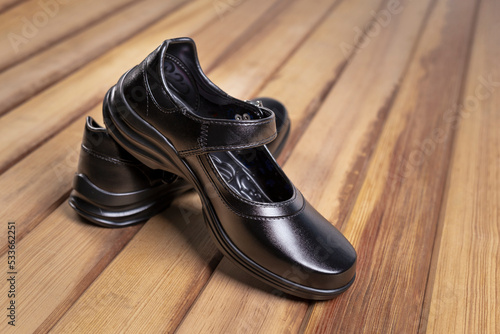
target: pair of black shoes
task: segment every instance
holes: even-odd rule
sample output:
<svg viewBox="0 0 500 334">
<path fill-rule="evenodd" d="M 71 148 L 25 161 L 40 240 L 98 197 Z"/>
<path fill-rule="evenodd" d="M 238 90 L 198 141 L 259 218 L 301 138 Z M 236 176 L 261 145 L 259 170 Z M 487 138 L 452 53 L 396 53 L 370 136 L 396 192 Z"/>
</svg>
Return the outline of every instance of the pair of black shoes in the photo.
<svg viewBox="0 0 500 334">
<path fill-rule="evenodd" d="M 166 208 L 178 193 L 194 188 L 200 196 L 208 230 L 221 251 L 241 268 L 274 287 L 293 295 L 310 299 L 328 299 L 348 288 L 355 279 L 356 252 L 344 236 L 309 204 L 285 175 L 271 154 L 278 155 L 286 141 L 290 123 L 285 107 L 276 100 L 265 98 L 248 101 L 242 101 L 229 96 L 212 83 L 200 68 L 194 42 L 187 37 L 166 41 L 142 62 L 123 75 L 115 86 L 108 91 L 103 104 L 103 113 L 106 129 L 99 126 L 91 118 L 87 119 L 78 169 L 69 203 L 80 215 L 99 225 L 112 227 L 125 226 L 144 221 Z"/>
</svg>

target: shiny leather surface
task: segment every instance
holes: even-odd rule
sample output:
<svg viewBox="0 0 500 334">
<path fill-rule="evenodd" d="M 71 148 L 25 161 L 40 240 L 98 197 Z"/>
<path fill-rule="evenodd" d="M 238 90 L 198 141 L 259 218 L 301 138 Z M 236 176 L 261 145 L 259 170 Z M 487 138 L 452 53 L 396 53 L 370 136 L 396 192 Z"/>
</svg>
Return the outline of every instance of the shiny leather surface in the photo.
<svg viewBox="0 0 500 334">
<path fill-rule="evenodd" d="M 144 221 L 168 207 L 173 197 L 193 187 L 174 174 L 149 168 L 117 144 L 109 135 L 106 129 L 102 127 L 89 116 L 86 121 L 82 142 L 79 162 L 73 185 L 74 189 L 70 195 L 69 204 L 85 219 L 103 226 L 126 226 Z M 278 136 L 271 144 L 270 149 L 277 157 L 286 141 L 290 124 L 286 109 L 280 102 L 270 98 L 255 98 L 252 103 L 259 101 L 265 106 L 273 110 L 277 118 Z"/>
<path fill-rule="evenodd" d="M 162 181 L 164 175 L 164 171 L 150 169 L 136 159 L 121 147 L 108 135 L 107 131 L 96 123 L 92 118 L 88 117 L 86 123 L 84 134 L 82 141 L 77 173 L 85 175 L 94 184 L 105 191 L 120 193 L 134 192 L 138 190 L 157 186 L 164 183 Z"/>
<path fill-rule="evenodd" d="M 193 105 L 198 108 L 197 113 L 183 113 L 182 110 L 187 110 L 192 107 L 179 98 L 174 99 L 172 94 L 167 94 L 165 89 L 154 89 L 150 87 L 168 86 L 155 80 L 159 76 L 153 76 L 146 68 L 160 67 L 158 59 L 163 55 L 160 49 L 155 53 L 151 54 L 142 64 L 133 68 L 121 78 L 117 85 L 118 93 L 113 98 L 115 108 L 124 110 L 126 113 L 127 108 L 134 108 L 141 116 L 146 117 L 155 128 L 170 139 L 180 156 L 184 156 L 206 152 L 212 152 L 222 150 L 233 150 L 259 146 L 269 143 L 275 139 L 276 135 L 275 113 L 238 100 L 223 96 L 219 89 L 208 81 L 204 88 L 208 96 L 216 101 L 205 105 L 201 108 L 199 100 L 194 101 Z M 250 119 L 246 121 L 238 121 L 233 118 L 238 114 L 248 114 Z M 166 105 L 162 105 L 157 101 L 165 101 Z M 188 83 L 184 83 L 185 87 L 190 87 Z M 195 89 L 188 89 L 188 93 Z M 138 90 L 143 93 L 137 94 Z"/>
<path fill-rule="evenodd" d="M 286 176 L 263 144 L 272 137 L 270 125 L 276 122 L 274 115 L 269 109 L 256 107 L 230 97 L 208 80 L 201 70 L 193 41 L 187 37 L 166 41 L 140 64 L 121 78 L 116 86 L 111 89 L 104 111 L 104 118 L 112 136 L 128 151 L 144 163 L 183 176 L 199 193 L 208 227 L 221 250 L 238 265 L 264 281 L 282 290 L 300 297 L 315 299 L 328 299 L 350 286 L 355 276 L 356 252 L 346 238 L 311 206 Z M 145 98 L 134 99 L 133 90 L 145 92 Z M 212 124 L 224 125 L 216 132 L 210 131 Z M 212 137 L 217 146 L 208 145 Z"/>
</svg>

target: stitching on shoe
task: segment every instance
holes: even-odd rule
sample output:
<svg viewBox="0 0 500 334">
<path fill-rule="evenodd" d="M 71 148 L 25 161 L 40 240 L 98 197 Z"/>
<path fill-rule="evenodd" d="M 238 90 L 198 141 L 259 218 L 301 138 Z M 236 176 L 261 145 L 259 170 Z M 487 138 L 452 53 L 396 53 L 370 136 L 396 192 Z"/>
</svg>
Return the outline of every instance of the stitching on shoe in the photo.
<svg viewBox="0 0 500 334">
<path fill-rule="evenodd" d="M 200 138 L 201 140 L 200 145 L 203 150 L 206 146 L 208 141 L 208 131 L 209 129 L 207 124 L 202 124 L 201 129 L 201 134 Z"/>
<path fill-rule="evenodd" d="M 183 108 L 182 107 L 181 112 L 184 116 L 185 116 L 198 123 L 203 124 L 209 124 L 228 125 L 237 127 L 242 126 L 254 126 L 265 125 L 273 121 L 273 118 L 266 119 L 262 119 L 257 121 L 253 120 L 252 123 L 251 123 L 247 121 L 242 121 L 236 122 L 233 120 L 222 121 L 208 120 L 203 120 L 195 117 L 191 115 L 190 114 L 187 109 Z"/>
<path fill-rule="evenodd" d="M 148 116 L 149 112 L 149 94 L 146 93 L 146 108 L 147 106 L 146 111 L 146 116 Z"/>
<path fill-rule="evenodd" d="M 145 67 L 145 65 L 143 64 L 141 69 L 143 81 L 143 83 L 146 89 L 146 94 L 145 92 L 146 98 L 146 105 L 147 107 L 146 112 L 146 116 L 148 116 L 149 110 L 149 98 L 150 88 L 147 82 L 146 73 L 144 69 Z"/>
<path fill-rule="evenodd" d="M 118 165 L 132 167 L 146 178 L 150 186 L 154 186 L 154 181 L 141 167 L 140 169 L 141 164 L 128 161 L 122 160 L 117 159 L 104 156 L 88 148 L 82 144 L 81 146 L 84 151 L 90 155 L 94 157 L 105 161 L 113 164 Z"/>
<path fill-rule="evenodd" d="M 176 105 L 168 94 L 166 94 L 166 96 L 172 104 L 175 107 L 171 108 L 165 108 L 159 105 L 155 99 L 152 92 L 151 88 L 147 80 L 148 75 L 146 70 L 147 66 L 148 58 L 142 63 L 142 71 L 144 84 L 147 91 L 146 92 L 146 96 L 150 95 L 153 103 L 160 111 L 167 114 L 176 112 L 177 108 Z"/>
<path fill-rule="evenodd" d="M 276 132 L 274 134 L 260 141 L 244 145 L 240 145 L 236 144 L 234 145 L 218 146 L 212 146 L 200 148 L 196 148 L 181 150 L 177 153 L 184 156 L 195 155 L 200 153 L 209 152 L 213 150 L 236 150 L 254 147 L 260 146 L 264 145 L 269 142 L 276 138 Z"/>
<path fill-rule="evenodd" d="M 117 159 L 109 157 L 104 156 L 89 148 L 82 144 L 81 146 L 82 150 L 96 158 L 115 164 L 119 165 L 138 166 L 138 164 L 130 161 Z"/>
<path fill-rule="evenodd" d="M 190 72 L 178 58 L 174 56 L 167 54 L 165 54 L 164 57 L 167 58 L 175 63 L 183 69 L 188 77 L 194 82 L 196 82 L 195 81 Z M 196 96 L 195 110 L 198 110 L 200 106 L 200 100 L 198 92 L 198 89 L 195 90 Z"/>
</svg>

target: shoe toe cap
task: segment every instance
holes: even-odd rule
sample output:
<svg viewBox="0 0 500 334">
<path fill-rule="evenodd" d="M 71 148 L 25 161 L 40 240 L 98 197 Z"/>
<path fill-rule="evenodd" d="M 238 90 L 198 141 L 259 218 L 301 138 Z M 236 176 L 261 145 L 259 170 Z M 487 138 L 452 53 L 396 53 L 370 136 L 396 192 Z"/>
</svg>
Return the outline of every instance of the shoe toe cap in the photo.
<svg viewBox="0 0 500 334">
<path fill-rule="evenodd" d="M 311 207 L 309 207 L 296 225 L 296 230 L 293 237 L 283 243 L 281 250 L 291 264 L 290 269 L 284 277 L 298 284 L 306 286 L 313 289 L 326 290 L 333 290 L 340 289 L 350 284 L 355 275 L 357 255 L 353 247 L 347 239 L 330 223 Z"/>
<path fill-rule="evenodd" d="M 300 290 L 309 290 L 319 294 L 335 294 L 337 290 L 348 287 L 354 278 L 356 267 L 356 253 L 353 247 L 340 231 L 317 212 L 313 207 L 307 203 L 301 213 L 290 218 L 279 218 L 257 223 L 253 222 L 247 225 L 245 230 L 233 235 L 241 251 L 254 262 L 277 277 L 288 282 L 289 288 Z M 239 239 L 244 235 L 245 239 Z"/>
</svg>

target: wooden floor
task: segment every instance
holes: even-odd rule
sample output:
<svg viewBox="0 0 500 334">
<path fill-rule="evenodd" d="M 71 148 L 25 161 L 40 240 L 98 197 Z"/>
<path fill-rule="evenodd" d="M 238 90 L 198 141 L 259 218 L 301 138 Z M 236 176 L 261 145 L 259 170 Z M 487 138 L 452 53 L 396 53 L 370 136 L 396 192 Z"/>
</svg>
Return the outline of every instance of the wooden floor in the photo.
<svg viewBox="0 0 500 334">
<path fill-rule="evenodd" d="M 500 1 L 490 0 L 291 0 L 70 0 L 0 0 L 0 196 L 1 250 L 0 333 L 167 333 L 500 333 Z M 248 276 L 221 255 L 208 235 L 197 196 L 191 192 L 175 200 L 170 208 L 142 225 L 121 229 L 105 229 L 85 223 L 66 204 L 78 158 L 85 115 L 101 120 L 101 101 L 107 89 L 128 69 L 139 62 L 164 39 L 189 35 L 197 42 L 201 64 L 208 76 L 225 91 L 242 99 L 271 95 L 285 103 L 292 119 L 291 137 L 279 161 L 287 174 L 311 203 L 348 237 L 358 252 L 357 280 L 347 292 L 328 302 L 313 302 L 275 295 L 272 289 Z M 15 266 L 9 269 L 8 262 L 8 222 L 16 222 Z M 10 300 L 15 300 L 16 327 L 8 325 Z M 15 298 L 9 297 L 11 272 L 15 271 Z"/>
</svg>

